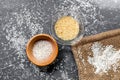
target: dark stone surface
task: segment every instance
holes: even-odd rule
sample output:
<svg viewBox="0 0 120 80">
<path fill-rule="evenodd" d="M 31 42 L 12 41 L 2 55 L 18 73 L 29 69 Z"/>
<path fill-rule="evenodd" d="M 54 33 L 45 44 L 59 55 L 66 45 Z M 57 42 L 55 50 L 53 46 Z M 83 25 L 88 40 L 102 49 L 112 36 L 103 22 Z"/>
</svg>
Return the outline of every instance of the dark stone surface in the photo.
<svg viewBox="0 0 120 80">
<path fill-rule="evenodd" d="M 40 67 L 36 66 L 30 62 L 29 61 L 26 56 L 25 50 L 25 46 L 27 42 L 33 35 L 41 33 L 45 33 L 49 34 L 49 30 L 51 26 L 52 20 L 52 16 L 56 15 L 57 16 L 62 15 L 61 11 L 66 14 L 70 13 L 73 15 L 82 15 L 85 28 L 85 36 L 86 36 L 99 33 L 105 31 L 113 29 L 120 28 L 120 5 L 119 7 L 120 1 L 118 0 L 72 0 L 21 0 L 0 0 L 0 80 L 78 80 L 77 70 L 73 55 L 70 49 L 70 46 L 65 46 L 59 45 L 59 54 L 55 62 L 52 64 L 46 67 Z"/>
</svg>

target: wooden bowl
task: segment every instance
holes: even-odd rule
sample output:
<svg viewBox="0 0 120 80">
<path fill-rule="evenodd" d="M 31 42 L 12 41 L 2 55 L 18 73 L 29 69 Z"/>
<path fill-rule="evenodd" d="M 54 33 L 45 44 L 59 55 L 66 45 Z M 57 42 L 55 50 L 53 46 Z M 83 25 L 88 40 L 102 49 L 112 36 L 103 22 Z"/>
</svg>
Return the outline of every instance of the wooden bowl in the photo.
<svg viewBox="0 0 120 80">
<path fill-rule="evenodd" d="M 34 64 L 40 66 L 46 66 L 52 63 L 56 58 L 58 54 L 58 46 L 54 38 L 49 35 L 45 34 L 40 34 L 33 36 L 28 42 L 26 48 L 26 53 L 29 60 Z M 52 45 L 53 50 L 50 56 L 46 59 L 42 61 L 37 60 L 33 55 L 33 51 L 32 51 L 34 44 L 38 41 L 40 40 L 45 40 L 49 41 Z"/>
</svg>

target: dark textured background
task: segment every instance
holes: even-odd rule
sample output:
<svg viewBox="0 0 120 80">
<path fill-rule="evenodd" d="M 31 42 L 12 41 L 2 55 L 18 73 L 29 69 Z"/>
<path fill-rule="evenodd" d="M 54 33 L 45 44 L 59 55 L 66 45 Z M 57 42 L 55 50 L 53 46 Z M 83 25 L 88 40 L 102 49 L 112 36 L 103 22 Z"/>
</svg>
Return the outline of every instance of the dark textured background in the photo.
<svg viewBox="0 0 120 80">
<path fill-rule="evenodd" d="M 120 1 L 118 0 L 0 0 L 0 80 L 78 80 L 77 70 L 75 62 L 71 51 L 69 46 L 63 46 L 59 45 L 59 54 L 55 62 L 52 64 L 46 67 L 40 67 L 36 66 L 30 62 L 28 60 L 26 56 L 25 50 L 25 46 L 27 42 L 33 35 L 41 33 L 45 33 L 49 34 L 49 30 L 52 22 L 52 16 L 56 15 L 57 16 L 62 15 L 61 11 L 64 13 L 70 12 L 73 15 L 82 15 L 85 28 L 85 36 L 86 36 L 99 33 L 105 31 L 113 29 L 120 28 Z"/>
</svg>

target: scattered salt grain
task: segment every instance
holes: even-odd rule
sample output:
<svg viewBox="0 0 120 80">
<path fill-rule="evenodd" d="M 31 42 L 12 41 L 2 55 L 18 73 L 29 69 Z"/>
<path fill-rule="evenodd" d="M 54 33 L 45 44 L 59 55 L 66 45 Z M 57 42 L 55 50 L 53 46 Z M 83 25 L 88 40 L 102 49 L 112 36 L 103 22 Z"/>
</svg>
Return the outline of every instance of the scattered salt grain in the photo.
<svg viewBox="0 0 120 80">
<path fill-rule="evenodd" d="M 117 49 L 113 48 L 113 45 L 110 45 L 104 46 L 100 43 L 96 42 L 92 45 L 91 49 L 93 53 L 93 57 L 88 57 L 88 62 L 94 66 L 94 68 L 96 68 L 95 74 L 96 73 L 97 74 L 101 73 L 99 74 L 103 73 L 107 73 L 107 71 L 111 69 L 115 72 L 117 71 L 118 65 L 119 67 L 118 61 L 120 61 L 120 50 L 115 50 Z"/>
<path fill-rule="evenodd" d="M 52 45 L 49 41 L 43 40 L 39 40 L 41 41 L 36 42 L 33 47 L 33 56 L 38 60 L 43 60 L 49 57 L 52 52 Z"/>
</svg>

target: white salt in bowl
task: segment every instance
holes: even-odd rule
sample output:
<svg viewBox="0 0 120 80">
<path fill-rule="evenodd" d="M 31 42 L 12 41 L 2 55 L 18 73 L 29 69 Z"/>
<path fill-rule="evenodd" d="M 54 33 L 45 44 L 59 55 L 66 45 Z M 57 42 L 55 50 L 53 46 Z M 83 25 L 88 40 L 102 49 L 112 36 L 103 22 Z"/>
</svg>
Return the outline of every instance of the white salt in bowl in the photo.
<svg viewBox="0 0 120 80">
<path fill-rule="evenodd" d="M 49 35 L 45 34 L 40 34 L 33 36 L 28 42 L 26 48 L 26 53 L 29 60 L 34 64 L 40 66 L 46 66 L 52 63 L 56 58 L 58 54 L 58 46 L 54 38 Z M 41 40 L 45 40 L 50 42 L 52 46 L 52 50 L 53 48 L 52 52 L 49 57 L 45 59 L 40 61 L 41 60 L 36 59 L 33 55 L 33 48 L 34 44 L 38 41 L 40 41 Z"/>
</svg>

